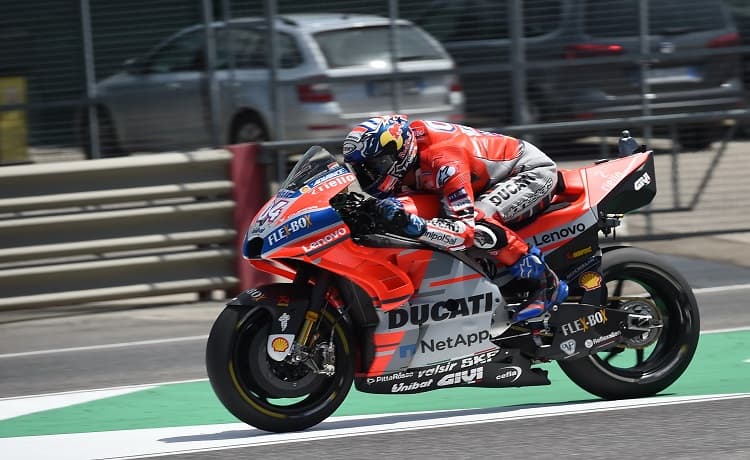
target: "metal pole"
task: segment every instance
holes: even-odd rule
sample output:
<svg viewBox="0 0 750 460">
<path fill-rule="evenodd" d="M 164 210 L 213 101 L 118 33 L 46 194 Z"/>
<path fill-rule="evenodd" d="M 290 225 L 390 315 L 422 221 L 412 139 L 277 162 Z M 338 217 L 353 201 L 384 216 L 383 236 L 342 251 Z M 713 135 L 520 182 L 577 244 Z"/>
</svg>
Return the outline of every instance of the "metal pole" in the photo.
<svg viewBox="0 0 750 460">
<path fill-rule="evenodd" d="M 642 115 L 647 116 L 651 115 L 650 99 L 650 88 L 647 77 L 647 74 L 650 63 L 650 48 L 649 37 L 650 33 L 649 22 L 649 0 L 640 0 L 639 3 L 640 59 L 641 98 L 642 104 Z M 648 125 L 644 127 L 644 140 L 646 144 L 650 144 L 652 133 L 652 127 Z"/>
<path fill-rule="evenodd" d="M 211 0 L 202 0 L 204 26 L 205 30 L 205 68 L 208 99 L 211 141 L 213 147 L 220 147 L 224 137 L 219 134 L 219 123 L 221 111 L 221 104 L 218 83 L 215 73 L 216 61 L 216 48 L 215 31 L 213 27 L 213 17 L 212 4 Z"/>
<path fill-rule="evenodd" d="M 96 99 L 97 95 L 95 71 L 95 62 L 93 46 L 91 20 L 89 0 L 80 0 L 81 19 L 84 61 L 85 74 L 87 97 L 87 105 L 90 151 L 90 157 L 96 159 L 101 157 L 101 152 L 99 138 L 99 128 Z"/>
<path fill-rule="evenodd" d="M 231 31 L 232 27 L 231 18 L 232 20 L 231 5 L 230 0 L 221 0 L 222 15 L 222 19 L 225 25 L 226 30 L 224 47 L 226 47 L 228 59 L 228 67 L 230 82 L 232 85 L 235 83 L 236 75 L 235 76 L 236 66 L 235 55 L 233 51 L 232 33 Z"/>
<path fill-rule="evenodd" d="M 650 63 L 649 16 L 649 0 L 639 0 L 639 7 L 640 55 L 640 70 L 642 111 L 643 116 L 651 115 L 651 109 L 649 100 L 650 94 L 650 88 L 647 78 L 647 74 Z M 645 216 L 647 236 L 653 234 L 653 217 L 650 213 Z M 647 124 L 644 128 L 644 142 L 650 146 L 652 134 L 652 126 Z M 654 203 L 649 203 L 645 209 L 650 209 Z"/>
<path fill-rule="evenodd" d="M 285 135 L 283 127 L 283 115 L 281 112 L 282 105 L 280 101 L 278 74 L 279 56 L 279 50 L 278 37 L 276 31 L 276 23 L 275 19 L 278 14 L 277 0 L 265 0 L 265 5 L 268 28 L 269 58 L 270 63 L 269 84 L 269 104 L 273 115 L 274 125 L 271 131 L 276 132 L 276 139 L 284 139 Z"/>
<path fill-rule="evenodd" d="M 393 111 L 397 113 L 400 112 L 401 85 L 400 84 L 398 64 L 399 60 L 398 35 L 398 27 L 397 23 L 399 6 L 397 0 L 389 0 L 389 10 L 390 26 L 389 43 L 391 62 L 391 94 Z"/>
<path fill-rule="evenodd" d="M 526 70 L 525 47 L 523 32 L 524 22 L 522 0 L 510 0 L 508 4 L 509 6 L 509 28 L 511 43 L 511 90 L 513 97 L 513 119 L 515 124 L 525 124 L 529 123 L 530 116 L 526 91 Z"/>
<path fill-rule="evenodd" d="M 679 168 L 679 158 L 678 143 L 674 141 L 678 136 L 678 132 L 676 124 L 672 123 L 670 126 L 670 133 L 673 141 L 670 155 L 672 167 L 672 182 L 673 204 L 674 208 L 680 208 L 681 206 L 679 181 L 680 177 Z"/>
</svg>

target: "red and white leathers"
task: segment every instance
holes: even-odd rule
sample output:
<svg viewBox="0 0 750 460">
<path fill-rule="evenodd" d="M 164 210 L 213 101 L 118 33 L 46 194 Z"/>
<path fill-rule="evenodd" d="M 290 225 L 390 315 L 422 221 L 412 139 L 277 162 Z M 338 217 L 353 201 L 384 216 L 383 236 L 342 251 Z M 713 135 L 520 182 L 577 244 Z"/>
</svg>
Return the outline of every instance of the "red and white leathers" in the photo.
<svg viewBox="0 0 750 460">
<path fill-rule="evenodd" d="M 546 204 L 556 184 L 557 172 L 555 163 L 539 149 L 527 142 L 499 134 L 486 132 L 465 126 L 436 121 L 416 120 L 409 124 L 418 146 L 419 158 L 414 174 L 404 178 L 404 185 L 415 190 L 440 193 L 445 218 L 428 219 L 426 231 L 419 237 L 421 241 L 451 250 L 459 250 L 474 246 L 491 250 L 502 264 L 511 265 L 528 252 L 528 244 L 504 224 L 524 219 Z M 491 229 L 497 238 L 488 242 L 485 234 Z M 475 241 L 475 232 L 483 231 L 482 238 Z"/>
</svg>

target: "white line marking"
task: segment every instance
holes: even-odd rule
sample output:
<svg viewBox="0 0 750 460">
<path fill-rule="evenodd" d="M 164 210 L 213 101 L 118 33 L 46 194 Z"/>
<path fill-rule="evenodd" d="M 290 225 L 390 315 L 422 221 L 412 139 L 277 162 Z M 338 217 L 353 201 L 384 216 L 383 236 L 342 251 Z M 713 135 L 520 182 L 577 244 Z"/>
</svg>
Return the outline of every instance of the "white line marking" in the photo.
<svg viewBox="0 0 750 460">
<path fill-rule="evenodd" d="M 82 393 L 100 391 L 118 390 L 125 389 L 143 389 L 156 386 L 207 381 L 207 378 L 203 378 L 199 379 L 194 379 L 158 382 L 146 384 L 120 385 L 122 386 L 88 389 L 74 390 L 59 392 L 36 394 L 0 398 L 0 403 L 7 400 L 11 400 L 52 396 L 68 395 Z"/>
<path fill-rule="evenodd" d="M 730 285 L 711 287 L 701 288 L 697 288 L 693 289 L 693 293 L 696 294 L 714 293 L 719 292 L 741 290 L 750 289 L 750 284 L 736 284 L 734 285 Z"/>
<path fill-rule="evenodd" d="M 467 411 L 468 415 L 446 415 L 442 412 L 415 415 L 391 414 L 361 417 L 334 417 L 307 431 L 278 434 L 260 431 L 241 423 L 86 433 L 34 436 L 0 439 L 0 448 L 4 460 L 11 460 L 33 458 L 39 460 L 49 459 L 62 460 L 88 458 L 129 459 L 210 451 L 287 443 L 388 433 L 525 419 L 653 407 L 669 405 L 716 401 L 750 397 L 750 393 L 743 394 L 675 397 L 656 397 L 615 401 L 601 401 L 586 403 L 514 408 L 500 408 L 494 413 Z"/>
<path fill-rule="evenodd" d="M 717 329 L 703 330 L 699 333 L 704 334 L 713 334 L 717 333 L 736 332 L 746 331 L 750 330 L 750 326 L 746 326 L 742 327 L 729 328 Z"/>
<path fill-rule="evenodd" d="M 162 385 L 168 385 L 207 381 L 208 379 L 197 379 L 165 382 L 149 384 L 128 385 L 115 387 L 84 390 L 78 390 L 54 393 L 30 395 L 0 398 L 0 420 L 51 410 L 127 394 L 133 393 L 158 387 Z"/>
<path fill-rule="evenodd" d="M 744 363 L 750 363 L 750 359 L 747 359 L 742 362 Z"/>
<path fill-rule="evenodd" d="M 0 354 L 0 359 L 41 355 L 85 351 L 89 351 L 130 347 L 152 345 L 157 345 L 190 341 L 207 340 L 207 335 L 200 336 L 191 336 L 137 341 L 97 345 L 76 347 L 52 349 L 13 353 Z"/>
<path fill-rule="evenodd" d="M 119 396 L 155 387 L 146 387 L 136 388 L 126 388 L 94 391 L 42 396 L 31 398 L 27 397 L 11 398 L 3 399 L 0 403 L 0 420 L 8 419 L 37 412 L 61 408 L 84 403 L 96 400 Z"/>
</svg>

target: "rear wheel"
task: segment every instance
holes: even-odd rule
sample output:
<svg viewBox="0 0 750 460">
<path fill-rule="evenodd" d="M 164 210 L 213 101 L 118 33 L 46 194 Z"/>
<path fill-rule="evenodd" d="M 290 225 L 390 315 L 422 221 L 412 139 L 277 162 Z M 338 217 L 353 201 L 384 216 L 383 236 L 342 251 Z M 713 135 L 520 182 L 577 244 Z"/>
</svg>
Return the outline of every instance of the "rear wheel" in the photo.
<svg viewBox="0 0 750 460">
<path fill-rule="evenodd" d="M 673 383 L 687 368 L 696 350 L 699 337 L 699 314 L 697 304 L 691 289 L 684 278 L 675 270 L 667 265 L 655 254 L 635 248 L 618 248 L 605 253 L 602 262 L 602 271 L 608 291 L 608 307 L 626 310 L 632 313 L 651 314 L 662 324 L 662 329 L 654 329 L 622 344 L 577 360 L 559 362 L 560 367 L 576 384 L 593 394 L 609 399 L 644 397 L 658 393 Z"/>
<path fill-rule="evenodd" d="M 710 148 L 712 143 L 720 139 L 722 133 L 720 125 L 712 124 L 692 124 L 678 127 L 679 142 L 682 147 L 687 150 L 705 150 Z"/>
<path fill-rule="evenodd" d="M 269 140 L 268 134 L 259 117 L 251 113 L 243 113 L 234 120 L 230 136 L 230 141 L 232 144 L 261 142 Z"/>
<path fill-rule="evenodd" d="M 302 430 L 320 423 L 334 412 L 344 400 L 351 386 L 354 375 L 354 345 L 351 332 L 346 323 L 338 320 L 334 313 L 323 312 L 313 332 L 313 343 L 310 349 L 314 353 L 318 345 L 326 344 L 333 339 L 335 372 L 332 376 L 316 373 L 303 363 L 286 360 L 281 362 L 271 359 L 266 352 L 271 316 L 263 307 L 254 308 L 229 306 L 222 312 L 213 325 L 207 342 L 206 362 L 209 379 L 218 398 L 231 413 L 244 422 L 263 430 L 275 432 L 285 432 Z"/>
</svg>

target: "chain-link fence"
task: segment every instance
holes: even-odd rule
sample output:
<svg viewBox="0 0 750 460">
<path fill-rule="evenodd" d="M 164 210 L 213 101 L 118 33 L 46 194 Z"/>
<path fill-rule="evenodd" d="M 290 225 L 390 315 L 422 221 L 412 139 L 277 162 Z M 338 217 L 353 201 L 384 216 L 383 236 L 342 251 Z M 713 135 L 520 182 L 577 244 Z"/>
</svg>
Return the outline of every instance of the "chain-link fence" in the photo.
<svg viewBox="0 0 750 460">
<path fill-rule="evenodd" d="M 416 117 L 444 119 L 531 136 L 548 148 L 585 135 L 616 134 L 624 122 L 638 135 L 658 134 L 671 125 L 685 148 L 703 148 L 719 138 L 725 118 L 744 116 L 743 63 L 748 52 L 741 39 L 749 30 L 750 10 L 743 0 L 346 0 L 255 0 L 141 0 L 122 2 L 107 0 L 34 0 L 8 3 L 0 20 L 0 158 L 9 158 L 25 148 L 81 148 L 94 157 L 137 151 L 154 151 L 214 146 L 240 140 L 273 140 L 341 137 L 361 117 L 398 110 Z"/>
<path fill-rule="evenodd" d="M 750 31 L 750 7 L 745 0 L 293 0 L 94 0 L 31 0 L 4 4 L 0 29 L 0 164 L 27 160 L 30 152 L 73 152 L 93 158 L 140 152 L 194 149 L 244 141 L 299 141 L 298 145 L 342 139 L 352 125 L 373 114 L 398 111 L 416 118 L 444 119 L 531 138 L 561 161 L 570 153 L 601 157 L 608 155 L 624 127 L 643 140 L 662 137 L 663 169 L 657 212 L 669 211 L 670 228 L 688 228 L 678 217 L 707 205 L 716 229 L 740 231 L 750 228 L 733 210 L 750 193 L 749 184 L 734 173 L 728 181 L 715 175 L 721 168 L 731 174 L 733 162 L 742 160 L 742 147 L 714 142 L 744 131 L 747 68 Z M 682 152 L 713 146 L 716 151 L 682 156 Z M 654 226 L 649 217 L 643 227 Z"/>
</svg>

